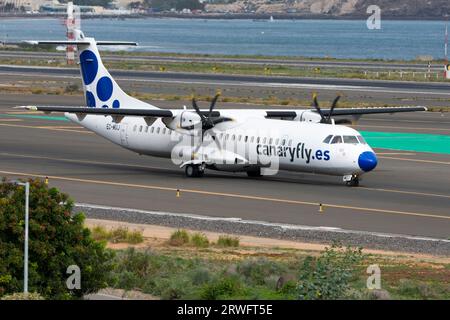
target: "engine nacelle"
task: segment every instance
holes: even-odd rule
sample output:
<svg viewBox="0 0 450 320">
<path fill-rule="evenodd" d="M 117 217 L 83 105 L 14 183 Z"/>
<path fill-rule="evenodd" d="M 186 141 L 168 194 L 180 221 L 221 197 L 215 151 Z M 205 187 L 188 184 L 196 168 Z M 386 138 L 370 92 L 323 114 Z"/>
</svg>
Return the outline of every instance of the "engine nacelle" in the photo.
<svg viewBox="0 0 450 320">
<path fill-rule="evenodd" d="M 297 116 L 296 120 L 303 122 L 320 123 L 321 119 L 321 115 L 316 112 L 307 110 L 309 111 L 307 111 L 302 112 L 299 116 Z"/>
<path fill-rule="evenodd" d="M 187 130 L 200 129 L 202 125 L 201 124 L 201 119 L 199 115 L 195 112 L 189 111 L 183 111 L 177 115 L 173 118 L 169 119 L 163 119 L 163 121 L 168 128 L 172 130 L 177 130 L 182 129 Z"/>
</svg>

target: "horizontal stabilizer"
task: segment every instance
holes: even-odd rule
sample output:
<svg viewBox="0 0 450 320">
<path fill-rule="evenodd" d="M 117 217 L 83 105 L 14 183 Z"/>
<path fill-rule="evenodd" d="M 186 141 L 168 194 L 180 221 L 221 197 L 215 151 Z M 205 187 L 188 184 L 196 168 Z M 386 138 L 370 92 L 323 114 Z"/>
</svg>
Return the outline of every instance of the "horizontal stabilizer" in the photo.
<svg viewBox="0 0 450 320">
<path fill-rule="evenodd" d="M 111 116 L 131 116 L 154 117 L 173 117 L 173 113 L 169 110 L 157 109 L 127 109 L 99 108 L 77 107 L 57 106 L 20 106 L 16 109 L 25 109 L 35 111 L 42 111 L 47 113 L 54 112 L 62 112 L 82 114 L 87 114 Z"/>
<path fill-rule="evenodd" d="M 78 40 L 67 41 L 67 40 L 58 41 L 48 40 L 42 40 L 34 41 L 36 40 L 31 40 L 29 41 L 24 41 L 25 43 L 33 45 L 90 45 L 90 42 L 86 41 Z M 113 41 L 97 41 L 96 43 L 97 45 L 108 46 L 136 46 L 139 45 L 135 42 Z"/>
</svg>

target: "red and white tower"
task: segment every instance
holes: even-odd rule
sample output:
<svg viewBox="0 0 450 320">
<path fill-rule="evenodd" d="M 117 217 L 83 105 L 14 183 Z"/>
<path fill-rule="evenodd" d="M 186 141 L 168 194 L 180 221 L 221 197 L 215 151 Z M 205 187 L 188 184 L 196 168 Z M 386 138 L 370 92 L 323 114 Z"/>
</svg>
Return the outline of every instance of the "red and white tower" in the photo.
<svg viewBox="0 0 450 320">
<path fill-rule="evenodd" d="M 81 28 L 81 24 L 80 9 L 78 6 L 73 5 L 73 2 L 69 2 L 67 5 L 67 17 L 65 25 L 67 29 L 67 38 L 70 42 L 76 40 L 74 31 Z M 73 45 L 68 45 L 66 49 L 67 64 L 71 65 L 75 63 L 75 54 L 77 47 Z"/>
</svg>

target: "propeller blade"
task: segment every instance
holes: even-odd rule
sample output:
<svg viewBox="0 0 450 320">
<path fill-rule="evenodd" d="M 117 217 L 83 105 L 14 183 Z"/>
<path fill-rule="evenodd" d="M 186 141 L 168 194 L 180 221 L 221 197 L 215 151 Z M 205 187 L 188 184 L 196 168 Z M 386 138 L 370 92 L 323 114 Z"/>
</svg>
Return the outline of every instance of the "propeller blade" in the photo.
<svg viewBox="0 0 450 320">
<path fill-rule="evenodd" d="M 315 92 L 313 95 L 313 105 L 316 109 L 321 117 L 321 123 L 325 121 L 325 118 L 319 106 L 317 95 Z"/>
<path fill-rule="evenodd" d="M 217 93 L 214 97 L 210 105 L 209 114 L 210 117 L 211 115 L 211 114 L 219 97 L 220 97 L 220 93 Z"/>
<path fill-rule="evenodd" d="M 327 122 L 331 123 L 331 118 L 334 110 L 337 105 L 338 102 L 341 97 L 341 95 L 337 95 L 337 96 L 334 100 L 331 107 L 330 111 L 327 118 Z"/>
<path fill-rule="evenodd" d="M 206 118 L 201 112 L 196 101 L 195 97 L 193 97 L 192 100 L 192 105 L 197 114 L 199 115 L 202 121 L 202 122 L 206 121 Z"/>
</svg>

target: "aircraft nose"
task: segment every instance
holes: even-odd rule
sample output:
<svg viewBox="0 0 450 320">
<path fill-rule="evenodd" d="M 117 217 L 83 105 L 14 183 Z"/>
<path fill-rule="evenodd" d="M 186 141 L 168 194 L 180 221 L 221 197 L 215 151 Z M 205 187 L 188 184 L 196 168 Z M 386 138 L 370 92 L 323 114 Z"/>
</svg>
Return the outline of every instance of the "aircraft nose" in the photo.
<svg viewBox="0 0 450 320">
<path fill-rule="evenodd" d="M 368 172 L 374 169 L 377 165 L 377 158 L 374 152 L 370 151 L 366 151 L 362 153 L 361 153 L 358 159 L 358 164 L 361 169 L 366 172 Z"/>
</svg>

